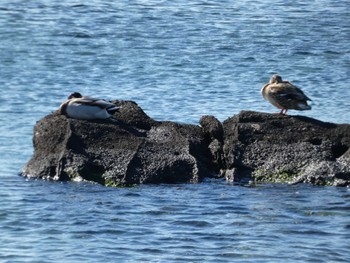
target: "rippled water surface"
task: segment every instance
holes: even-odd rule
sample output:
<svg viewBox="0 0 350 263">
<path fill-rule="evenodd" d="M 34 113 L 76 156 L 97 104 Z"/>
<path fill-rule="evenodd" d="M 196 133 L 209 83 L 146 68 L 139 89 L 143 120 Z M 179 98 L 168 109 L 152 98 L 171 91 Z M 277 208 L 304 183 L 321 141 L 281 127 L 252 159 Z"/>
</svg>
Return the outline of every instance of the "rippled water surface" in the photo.
<svg viewBox="0 0 350 263">
<path fill-rule="evenodd" d="M 0 262 L 297 262 L 349 262 L 350 214 L 350 191 L 346 188 L 274 185 L 255 187 L 234 186 L 220 180 L 191 185 L 140 186 L 135 188 L 117 189 L 82 183 L 54 183 L 42 181 L 28 181 L 16 175 L 32 155 L 32 130 L 35 122 L 55 109 L 73 91 L 109 99 L 135 100 L 152 118 L 196 124 L 203 114 L 212 114 L 222 121 L 242 110 L 277 111 L 261 98 L 260 89 L 273 73 L 278 73 L 302 88 L 312 100 L 312 111 L 290 112 L 338 123 L 350 123 L 350 22 L 350 6 L 348 1 L 274 1 L 270 0 L 240 1 L 187 1 L 181 0 L 169 1 L 37 0 L 1 0 L 0 5 L 0 187 Z"/>
<path fill-rule="evenodd" d="M 349 262 L 349 253 L 350 223 L 349 219 L 350 203 L 350 193 L 348 189 L 301 186 L 296 187 L 279 185 L 254 188 L 238 187 L 220 181 L 208 182 L 197 185 L 175 185 L 145 186 L 123 189 L 106 188 L 98 185 L 70 183 L 65 184 L 31 181 L 24 184 L 19 180 L 11 180 L 16 186 L 10 186 L 6 193 L 1 193 L 2 209 L 0 216 L 2 227 L 1 259 L 10 262 L 32 260 L 38 262 L 131 262 L 270 262 Z"/>
</svg>

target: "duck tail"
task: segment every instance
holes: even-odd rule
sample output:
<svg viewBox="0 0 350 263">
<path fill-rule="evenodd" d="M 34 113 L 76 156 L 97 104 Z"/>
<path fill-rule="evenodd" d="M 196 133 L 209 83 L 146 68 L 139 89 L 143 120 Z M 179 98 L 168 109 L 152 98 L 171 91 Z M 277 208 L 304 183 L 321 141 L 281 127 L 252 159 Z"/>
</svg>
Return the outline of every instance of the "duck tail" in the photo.
<svg viewBox="0 0 350 263">
<path fill-rule="evenodd" d="M 298 103 L 298 106 L 300 110 L 311 110 L 312 107 L 306 103 Z"/>
<path fill-rule="evenodd" d="M 107 108 L 106 111 L 110 114 L 112 115 L 120 109 L 122 107 L 113 106 L 111 106 Z"/>
</svg>

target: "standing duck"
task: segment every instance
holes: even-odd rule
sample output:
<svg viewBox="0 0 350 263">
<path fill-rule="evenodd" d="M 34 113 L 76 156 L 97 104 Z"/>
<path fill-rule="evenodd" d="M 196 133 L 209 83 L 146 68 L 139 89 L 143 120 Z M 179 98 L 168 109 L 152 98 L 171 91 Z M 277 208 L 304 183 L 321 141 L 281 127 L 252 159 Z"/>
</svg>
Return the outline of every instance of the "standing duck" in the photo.
<svg viewBox="0 0 350 263">
<path fill-rule="evenodd" d="M 307 101 L 311 101 L 311 99 L 307 97 L 301 89 L 295 86 L 288 81 L 283 81 L 280 75 L 273 75 L 270 80 L 269 83 L 265 84 L 261 90 L 262 96 L 273 105 L 281 110 L 280 114 L 285 115 L 289 109 L 296 110 L 310 110 L 311 106 L 307 104 Z"/>
<path fill-rule="evenodd" d="M 71 118 L 88 120 L 95 119 L 105 119 L 111 117 L 113 113 L 120 109 L 116 105 L 107 101 L 86 96 L 82 96 L 79 92 L 75 92 L 70 95 L 66 101 L 61 104 L 59 109 L 60 113 L 67 116 Z"/>
</svg>

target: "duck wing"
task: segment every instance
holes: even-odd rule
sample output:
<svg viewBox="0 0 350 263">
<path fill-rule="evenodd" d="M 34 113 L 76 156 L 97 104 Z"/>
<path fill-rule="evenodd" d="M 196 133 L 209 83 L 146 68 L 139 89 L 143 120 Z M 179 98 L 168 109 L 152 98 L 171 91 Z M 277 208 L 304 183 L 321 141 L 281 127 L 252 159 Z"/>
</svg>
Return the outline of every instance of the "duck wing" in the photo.
<svg viewBox="0 0 350 263">
<path fill-rule="evenodd" d="M 311 101 L 311 99 L 307 97 L 301 89 L 295 86 L 288 82 L 284 82 L 282 83 L 276 84 L 271 87 L 271 94 L 272 96 L 280 99 L 281 100 L 294 101 Z"/>
<path fill-rule="evenodd" d="M 116 105 L 112 103 L 102 99 L 97 99 L 89 97 L 85 97 L 81 98 L 73 99 L 73 101 L 71 102 L 78 104 L 89 106 L 93 106 L 98 107 L 103 109 L 107 109 L 113 107 L 117 107 Z"/>
</svg>

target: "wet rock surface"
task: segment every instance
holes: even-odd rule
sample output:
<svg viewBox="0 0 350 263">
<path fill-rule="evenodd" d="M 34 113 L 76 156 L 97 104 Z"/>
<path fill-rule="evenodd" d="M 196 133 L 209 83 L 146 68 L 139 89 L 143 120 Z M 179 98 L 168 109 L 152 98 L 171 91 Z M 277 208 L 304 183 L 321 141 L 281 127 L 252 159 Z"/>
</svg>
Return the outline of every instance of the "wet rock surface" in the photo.
<svg viewBox="0 0 350 263">
<path fill-rule="evenodd" d="M 244 111 L 226 120 L 222 123 L 212 116 L 203 116 L 200 120 L 200 126 L 156 121 L 149 117 L 134 101 L 112 101 L 117 105 L 123 107 L 111 119 L 88 121 L 68 118 L 55 112 L 38 121 L 34 128 L 34 154 L 23 170 L 23 176 L 52 180 L 73 181 L 87 180 L 110 186 L 126 186 L 144 183 L 197 183 L 208 177 L 225 177 L 229 181 L 244 183 L 250 182 L 287 183 L 309 183 L 321 185 L 334 185 L 345 186 L 350 185 L 350 125 L 326 123 L 302 116 L 290 116 Z"/>
</svg>

